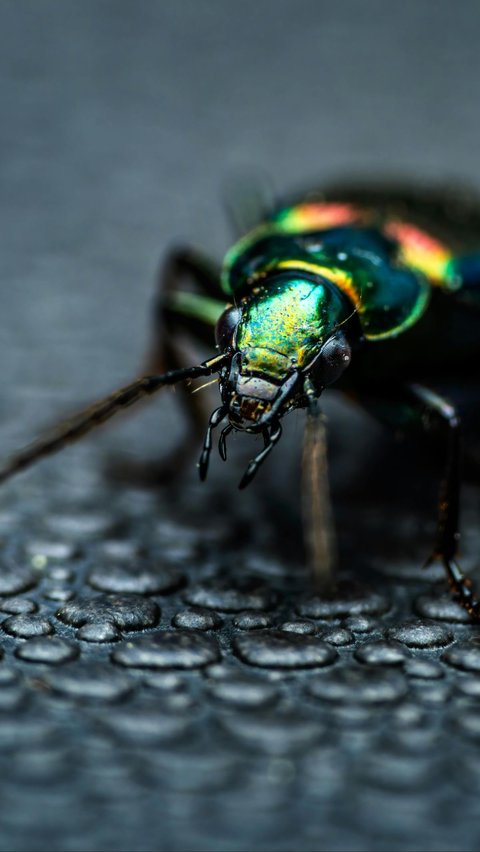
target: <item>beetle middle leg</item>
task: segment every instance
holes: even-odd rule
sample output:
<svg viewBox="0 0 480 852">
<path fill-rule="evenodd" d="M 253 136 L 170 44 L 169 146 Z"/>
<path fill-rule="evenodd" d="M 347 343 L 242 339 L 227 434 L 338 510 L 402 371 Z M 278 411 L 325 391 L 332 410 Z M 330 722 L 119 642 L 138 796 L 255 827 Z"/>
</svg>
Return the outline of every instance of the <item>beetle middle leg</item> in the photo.
<svg viewBox="0 0 480 852">
<path fill-rule="evenodd" d="M 473 617 L 480 618 L 480 601 L 475 592 L 473 582 L 461 569 L 457 561 L 460 534 L 459 527 L 462 447 L 461 428 L 461 420 L 456 407 L 434 391 L 420 384 L 408 384 L 392 399 L 379 397 L 376 401 L 366 401 L 365 407 L 378 415 L 380 419 L 397 428 L 407 424 L 422 428 L 426 432 L 437 431 L 441 437 L 444 456 L 444 465 L 439 496 L 436 539 L 431 556 L 426 560 L 426 565 L 437 559 L 441 561 L 445 569 L 450 588 L 459 601 Z"/>
<path fill-rule="evenodd" d="M 152 342 L 146 360 L 145 371 L 154 373 L 180 369 L 191 361 L 186 346 L 192 342 L 204 343 L 211 349 L 213 341 L 213 330 L 217 319 L 224 309 L 226 300 L 221 291 L 219 270 L 215 264 L 193 249 L 184 247 L 171 250 L 167 255 L 160 269 L 154 307 Z M 117 460 L 111 468 L 115 476 L 146 485 L 155 485 L 170 481 L 183 469 L 187 467 L 203 438 L 204 429 L 210 414 L 210 406 L 203 393 L 197 393 L 190 387 L 179 385 L 179 397 L 186 414 L 188 433 L 187 439 L 160 460 L 146 463 Z"/>
</svg>

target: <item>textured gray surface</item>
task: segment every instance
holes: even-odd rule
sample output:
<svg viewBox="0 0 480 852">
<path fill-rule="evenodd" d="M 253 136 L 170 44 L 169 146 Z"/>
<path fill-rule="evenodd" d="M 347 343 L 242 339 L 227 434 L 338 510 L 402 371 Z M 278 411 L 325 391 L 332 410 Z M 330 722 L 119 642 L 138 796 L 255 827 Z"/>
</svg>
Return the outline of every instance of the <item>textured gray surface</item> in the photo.
<svg viewBox="0 0 480 852">
<path fill-rule="evenodd" d="M 175 490 L 156 495 L 118 486 L 103 475 L 103 458 L 120 451 L 148 457 L 179 426 L 171 393 L 141 412 L 4 488 L 0 496 L 0 788 L 0 848 L 7 850 L 468 850 L 478 848 L 480 647 L 477 630 L 442 592 L 440 571 L 419 572 L 432 534 L 431 516 L 424 511 L 435 490 L 403 452 L 401 489 L 383 476 L 393 448 L 374 425 L 341 403 L 330 404 L 338 517 L 345 569 L 343 592 L 333 607 L 307 597 L 297 544 L 299 528 L 296 476 L 302 420 L 291 417 L 280 469 L 271 464 L 249 493 L 239 495 L 235 486 L 251 447 L 240 440 L 227 467 L 215 462 L 208 486 L 200 487 L 193 471 Z M 351 172 L 389 171 L 479 184 L 478 7 L 476 3 L 288 2 L 99 2 L 1 1 L 0 259 L 2 294 L 0 321 L 2 449 L 7 453 L 67 409 L 105 392 L 135 373 L 146 345 L 146 321 L 157 260 L 171 241 L 189 240 L 220 256 L 229 240 L 218 199 L 222 177 L 238 165 L 268 168 L 280 189 Z M 475 569 L 479 548 L 477 491 L 466 493 L 465 565 Z M 409 491 L 426 497 L 418 511 Z"/>
</svg>

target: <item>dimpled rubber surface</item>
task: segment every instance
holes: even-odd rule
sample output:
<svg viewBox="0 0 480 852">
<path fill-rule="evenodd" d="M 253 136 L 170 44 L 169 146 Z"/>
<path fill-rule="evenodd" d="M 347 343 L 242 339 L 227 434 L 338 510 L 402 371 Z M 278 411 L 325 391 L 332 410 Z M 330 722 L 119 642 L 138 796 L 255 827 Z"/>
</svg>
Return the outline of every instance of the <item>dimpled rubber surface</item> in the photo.
<svg viewBox="0 0 480 852">
<path fill-rule="evenodd" d="M 0 739 L 2 848 L 7 849 L 343 849 L 457 848 L 459 814 L 466 849 L 476 844 L 479 739 L 480 643 L 462 611 L 443 594 L 438 572 L 412 582 L 410 560 L 385 556 L 396 578 L 367 566 L 356 579 L 352 571 L 342 571 L 338 596 L 329 603 L 305 592 L 306 579 L 293 559 L 269 556 L 254 527 L 262 510 L 252 508 L 248 533 L 233 536 L 228 519 L 209 521 L 213 488 L 200 504 L 194 496 L 200 490 L 191 481 L 175 511 L 166 496 L 114 488 L 88 468 L 88 452 L 74 486 L 64 482 L 55 462 L 47 479 L 38 473 L 13 488 L 0 516 L 4 552 L 0 577 Z"/>
<path fill-rule="evenodd" d="M 434 534 L 432 510 L 439 471 L 399 446 L 351 408 L 334 402 L 330 407 L 333 479 L 342 564 L 338 594 L 330 602 L 310 595 L 301 557 L 298 473 L 302 417 L 289 417 L 282 443 L 253 486 L 241 495 L 235 488 L 252 450 L 251 441 L 233 441 L 227 466 L 215 458 L 207 485 L 198 484 L 194 465 L 173 487 L 157 493 L 121 484 L 105 471 L 105 459 L 123 453 L 149 458 L 183 432 L 170 390 L 148 407 L 2 488 L 0 501 L 0 848 L 6 852 L 129 850 L 172 852 L 474 850 L 480 845 L 480 631 L 447 595 L 439 567 L 420 571 Z M 430 3 L 417 2 L 382 14 L 383 3 L 350 4 L 348 13 L 316 2 L 272 3 L 238 4 L 183 2 L 3 2 L 1 31 L 2 101 L 0 231 L 2 291 L 0 420 L 3 454 L 31 439 L 45 423 L 131 378 L 146 346 L 146 320 L 158 257 L 175 238 L 191 239 L 220 256 L 228 241 L 217 194 L 222 175 L 238 162 L 263 164 L 290 185 L 353 167 L 371 169 L 396 163 L 414 175 L 434 176 L 478 170 L 479 103 L 462 81 L 475 78 L 478 55 L 476 10 L 459 18 L 459 4 L 440 4 L 433 22 Z M 464 566 L 478 575 L 480 544 L 477 490 L 466 489 Z M 437 79 L 439 38 L 449 75 Z"/>
</svg>

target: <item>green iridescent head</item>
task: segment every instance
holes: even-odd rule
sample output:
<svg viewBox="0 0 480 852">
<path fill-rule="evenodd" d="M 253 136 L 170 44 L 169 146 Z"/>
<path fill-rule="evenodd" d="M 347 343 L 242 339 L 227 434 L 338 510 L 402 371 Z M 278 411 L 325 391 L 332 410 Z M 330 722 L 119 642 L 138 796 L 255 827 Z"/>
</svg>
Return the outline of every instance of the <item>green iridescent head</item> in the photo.
<svg viewBox="0 0 480 852">
<path fill-rule="evenodd" d="M 342 292 L 330 281 L 302 270 L 287 269 L 270 273 L 261 280 L 237 306 L 227 309 L 217 324 L 217 342 L 221 350 L 231 356 L 221 375 L 222 399 L 231 428 L 249 432 L 260 432 L 279 420 L 288 410 L 305 406 L 320 395 L 323 389 L 337 379 L 350 363 L 350 348 L 345 333 L 346 324 L 352 314 L 352 305 Z"/>
</svg>

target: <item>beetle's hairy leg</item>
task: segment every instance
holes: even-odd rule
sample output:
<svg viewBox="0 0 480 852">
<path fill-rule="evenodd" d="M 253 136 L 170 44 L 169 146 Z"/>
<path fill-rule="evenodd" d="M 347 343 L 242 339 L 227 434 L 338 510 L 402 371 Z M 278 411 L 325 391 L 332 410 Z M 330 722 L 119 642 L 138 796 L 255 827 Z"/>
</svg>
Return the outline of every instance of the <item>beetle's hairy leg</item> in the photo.
<svg viewBox="0 0 480 852">
<path fill-rule="evenodd" d="M 0 469 L 0 483 L 46 456 L 61 450 L 64 446 L 79 440 L 92 430 L 106 422 L 117 413 L 135 404 L 142 399 L 152 395 L 165 386 L 197 377 L 210 375 L 220 369 L 226 359 L 221 354 L 198 365 L 170 371 L 159 375 L 147 375 L 139 378 L 63 421 L 33 443 L 11 456 Z"/>
<path fill-rule="evenodd" d="M 452 592 L 458 601 L 475 620 L 480 620 L 480 601 L 473 582 L 469 576 L 464 574 L 457 562 L 453 557 L 446 557 L 441 554 L 435 554 L 425 563 L 428 565 L 436 558 L 442 559 L 441 560 L 446 572 L 449 585 Z"/>
<path fill-rule="evenodd" d="M 302 468 L 302 504 L 305 544 L 307 559 L 315 592 L 324 595 L 331 595 L 335 590 L 335 570 L 337 559 L 336 539 L 331 506 L 328 471 L 326 430 L 325 421 L 318 408 L 316 399 L 312 399 L 308 409 L 305 429 Z"/>
<path fill-rule="evenodd" d="M 418 384 L 411 384 L 398 389 L 393 398 L 390 391 L 375 398 L 362 397 L 362 403 L 382 420 L 392 427 L 408 429 L 412 426 L 427 433 L 436 431 L 442 439 L 445 458 L 439 497 L 436 539 L 432 553 L 425 565 L 438 559 L 444 566 L 450 588 L 461 604 L 475 619 L 480 619 L 480 600 L 475 592 L 473 582 L 460 568 L 457 562 L 460 534 L 459 528 L 462 446 L 460 417 L 455 407 L 435 391 Z"/>
<path fill-rule="evenodd" d="M 480 601 L 474 587 L 472 579 L 463 573 L 456 559 L 460 540 L 459 522 L 460 502 L 462 441 L 461 443 L 461 421 L 457 411 L 448 401 L 421 385 L 411 385 L 410 390 L 413 395 L 424 408 L 428 418 L 441 427 L 446 434 L 446 462 L 439 495 L 439 509 L 436 539 L 432 554 L 426 561 L 426 567 L 438 558 L 444 566 L 450 588 L 461 604 L 473 618 L 480 619 Z"/>
<path fill-rule="evenodd" d="M 426 415 L 434 422 L 430 425 L 427 418 L 425 425 L 427 429 L 434 423 L 444 429 L 446 440 L 446 459 L 444 472 L 440 487 L 439 498 L 439 512 L 438 516 L 436 540 L 432 555 L 426 563 L 430 563 L 433 559 L 438 558 L 447 563 L 454 560 L 457 554 L 460 537 L 459 528 L 461 474 L 461 422 L 456 409 L 445 400 L 432 392 L 418 385 L 411 385 L 411 391 L 424 406 Z"/>
</svg>

